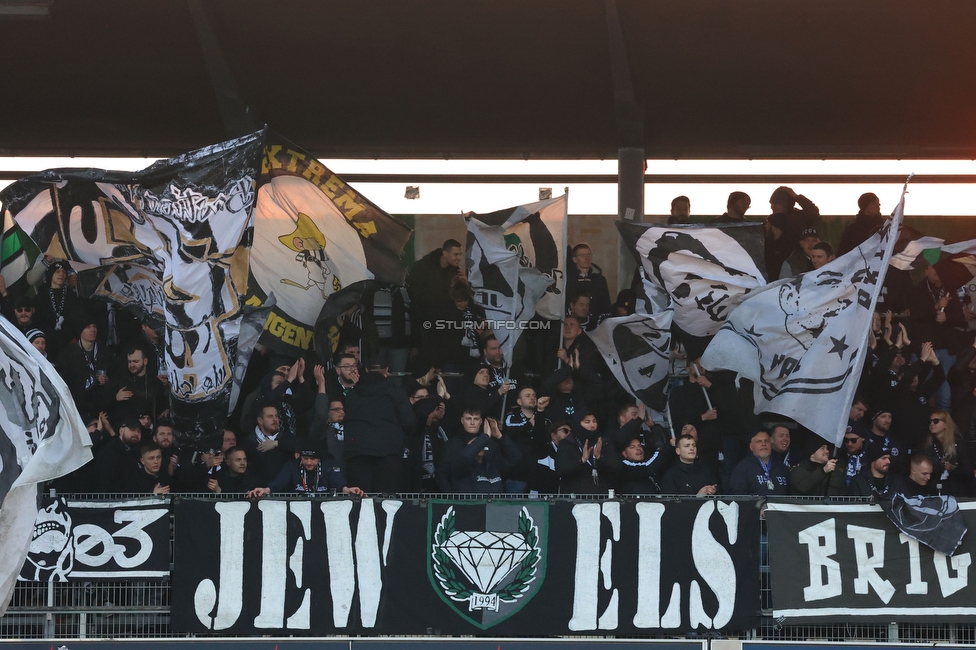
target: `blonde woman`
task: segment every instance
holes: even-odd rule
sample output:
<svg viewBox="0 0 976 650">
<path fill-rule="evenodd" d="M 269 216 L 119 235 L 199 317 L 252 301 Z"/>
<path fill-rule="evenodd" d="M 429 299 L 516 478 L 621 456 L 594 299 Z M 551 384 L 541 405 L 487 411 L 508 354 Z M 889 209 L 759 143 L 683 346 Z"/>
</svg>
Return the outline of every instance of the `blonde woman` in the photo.
<svg viewBox="0 0 976 650">
<path fill-rule="evenodd" d="M 937 409 L 932 411 L 929 423 L 929 433 L 921 451 L 932 458 L 934 467 L 933 482 L 941 486 L 941 493 L 957 496 L 971 496 L 973 489 L 974 477 L 972 464 L 966 453 L 958 428 L 946 410 Z"/>
</svg>

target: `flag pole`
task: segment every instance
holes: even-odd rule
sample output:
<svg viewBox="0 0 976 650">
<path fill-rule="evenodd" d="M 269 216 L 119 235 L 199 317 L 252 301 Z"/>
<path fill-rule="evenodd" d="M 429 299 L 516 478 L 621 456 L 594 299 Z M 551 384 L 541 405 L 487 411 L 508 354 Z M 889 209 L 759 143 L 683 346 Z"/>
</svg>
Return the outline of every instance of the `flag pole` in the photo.
<svg viewBox="0 0 976 650">
<path fill-rule="evenodd" d="M 518 297 L 518 277 L 516 276 L 515 288 L 512 304 L 512 310 L 509 321 L 513 323 L 515 319 L 516 301 Z M 505 419 L 505 414 L 507 406 L 507 400 L 510 390 L 504 393 L 501 410 L 500 422 L 503 428 Z M 508 367 L 506 368 L 504 384 L 506 386 L 509 382 L 512 364 L 514 359 L 514 344 L 511 347 L 511 355 L 512 359 L 509 360 Z M 513 336 L 510 331 L 509 339 Z"/>
<path fill-rule="evenodd" d="M 568 201 L 569 187 L 565 185 L 564 190 L 565 202 L 563 222 L 562 227 L 562 236 L 561 249 L 564 256 L 567 254 L 568 244 Z M 568 280 L 566 271 L 568 268 L 568 261 L 564 260 L 564 264 L 561 294 L 563 297 L 563 304 L 562 315 L 565 316 L 566 308 L 566 288 Z M 563 347 L 564 337 L 563 329 L 560 322 L 559 343 L 557 351 Z M 562 360 L 557 358 L 557 369 L 562 368 Z"/>
</svg>

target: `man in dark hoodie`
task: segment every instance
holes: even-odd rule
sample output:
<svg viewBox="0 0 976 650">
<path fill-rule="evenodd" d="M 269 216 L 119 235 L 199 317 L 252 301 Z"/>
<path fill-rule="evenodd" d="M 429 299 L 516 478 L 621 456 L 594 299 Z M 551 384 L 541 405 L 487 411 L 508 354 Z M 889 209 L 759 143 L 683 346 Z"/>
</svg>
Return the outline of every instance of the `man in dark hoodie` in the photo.
<svg viewBox="0 0 976 650">
<path fill-rule="evenodd" d="M 599 430 L 597 420 L 591 408 L 578 415 L 573 420 L 572 434 L 559 442 L 555 460 L 555 468 L 560 480 L 559 489 L 560 494 L 605 494 L 618 476 L 621 463 L 620 458 L 616 454 L 612 440 L 603 438 Z"/>
<path fill-rule="evenodd" d="M 396 493 L 400 487 L 400 477 L 404 446 L 404 432 L 415 425 L 415 417 L 409 401 L 402 388 L 387 380 L 388 368 L 375 360 L 367 364 L 367 373 L 345 397 L 344 450 L 348 483 L 370 493 Z"/>
</svg>

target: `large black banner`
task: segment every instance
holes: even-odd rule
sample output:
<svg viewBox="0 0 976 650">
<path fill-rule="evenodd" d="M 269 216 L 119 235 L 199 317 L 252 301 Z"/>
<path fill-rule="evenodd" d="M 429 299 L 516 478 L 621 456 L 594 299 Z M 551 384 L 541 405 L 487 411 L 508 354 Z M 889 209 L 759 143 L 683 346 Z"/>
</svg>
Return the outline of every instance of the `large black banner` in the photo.
<svg viewBox="0 0 976 650">
<path fill-rule="evenodd" d="M 150 498 L 119 501 L 77 501 L 58 498 L 46 500 L 36 518 L 29 553 L 18 579 L 25 581 L 90 581 L 94 579 L 145 578 L 161 578 L 169 575 L 170 555 L 170 504 L 168 499 Z"/>
<path fill-rule="evenodd" d="M 769 503 L 766 512 L 769 546 L 769 558 L 774 615 L 794 619 L 837 619 L 876 621 L 972 620 L 976 612 L 976 589 L 970 579 L 972 557 L 976 550 L 976 540 L 970 531 L 952 556 L 948 557 L 902 534 L 876 505 L 806 505 Z M 976 501 L 959 503 L 968 528 L 976 530 Z"/>
<path fill-rule="evenodd" d="M 219 632 L 232 635 L 341 633 L 535 636 L 585 634 L 625 636 L 697 630 L 733 630 L 755 627 L 758 612 L 759 530 L 758 512 L 753 501 L 696 500 L 668 501 L 549 502 L 545 500 L 509 501 L 291 500 L 264 500 L 256 503 L 181 499 L 177 504 L 172 616 L 173 631 L 189 633 Z"/>
</svg>

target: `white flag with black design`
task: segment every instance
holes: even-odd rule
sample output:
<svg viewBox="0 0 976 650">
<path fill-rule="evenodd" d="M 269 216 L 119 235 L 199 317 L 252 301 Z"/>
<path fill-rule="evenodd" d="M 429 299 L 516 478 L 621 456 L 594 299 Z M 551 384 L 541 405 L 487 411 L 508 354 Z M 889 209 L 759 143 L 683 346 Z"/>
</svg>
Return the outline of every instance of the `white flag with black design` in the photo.
<svg viewBox="0 0 976 650">
<path fill-rule="evenodd" d="M 653 315 L 639 314 L 609 318 L 602 321 L 596 329 L 588 334 L 598 349 L 608 367 L 622 387 L 635 398 L 657 410 L 664 410 L 666 402 L 664 390 L 668 380 L 671 343 L 671 327 L 673 311 L 668 309 Z"/>
<path fill-rule="evenodd" d="M 565 314 L 565 267 L 568 203 L 567 194 L 558 197 L 481 215 L 471 215 L 486 226 L 500 226 L 503 230 L 505 247 L 516 253 L 519 265 L 523 268 L 534 268 L 553 280 L 536 306 L 536 314 L 543 318 L 561 320 Z"/>
<path fill-rule="evenodd" d="M 641 265 L 645 291 L 649 296 L 661 291 L 667 296 L 674 311 L 674 321 L 682 340 L 691 353 L 694 339 L 701 341 L 700 347 L 721 328 L 728 315 L 746 295 L 765 285 L 763 254 L 763 228 L 761 224 L 715 224 L 707 226 L 667 226 L 617 221 L 617 227 L 624 241 Z"/>
<path fill-rule="evenodd" d="M 512 363 L 512 352 L 524 326 L 535 315 L 537 304 L 554 280 L 535 268 L 521 266 L 518 252 L 506 246 L 504 228 L 499 225 L 488 225 L 480 221 L 480 217 L 469 215 L 466 219 L 468 230 L 466 265 L 469 280 L 475 295 L 475 301 L 484 308 L 487 319 L 501 324 L 493 327 L 493 332 L 498 340 L 507 363 Z"/>
<path fill-rule="evenodd" d="M 4 613 L 19 573 L 27 557 L 38 509 L 38 484 L 66 475 L 92 459 L 90 437 L 66 385 L 50 363 L 29 343 L 22 333 L 4 318 L 0 318 L 0 443 L 0 574 L 0 617 Z"/>
<path fill-rule="evenodd" d="M 904 192 L 895 212 L 880 230 L 855 249 L 819 269 L 772 283 L 744 298 L 709 345 L 702 359 L 705 369 L 731 369 L 754 382 L 756 411 L 777 413 L 791 418 L 838 446 L 844 434 L 851 402 L 859 380 L 872 316 L 893 250 L 904 209 Z"/>
</svg>

